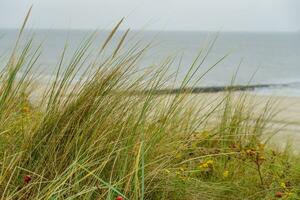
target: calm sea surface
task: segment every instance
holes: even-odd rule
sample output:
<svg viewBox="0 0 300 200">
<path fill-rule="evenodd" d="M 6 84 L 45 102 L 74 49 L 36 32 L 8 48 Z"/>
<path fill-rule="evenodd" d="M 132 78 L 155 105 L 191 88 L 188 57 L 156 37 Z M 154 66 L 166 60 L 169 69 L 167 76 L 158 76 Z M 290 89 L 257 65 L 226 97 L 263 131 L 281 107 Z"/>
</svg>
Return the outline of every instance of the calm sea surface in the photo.
<svg viewBox="0 0 300 200">
<path fill-rule="evenodd" d="M 224 56 L 228 54 L 228 56 L 203 78 L 198 86 L 222 86 L 229 85 L 241 62 L 235 82 L 236 85 L 247 85 L 251 79 L 250 84 L 254 85 L 261 84 L 272 84 L 272 87 L 264 88 L 259 88 L 254 91 L 259 94 L 295 96 L 300 96 L 300 33 L 225 33 L 187 32 L 134 32 L 129 36 L 128 47 L 136 41 L 141 40 L 145 43 L 153 40 L 151 47 L 140 65 L 144 66 L 161 63 L 167 56 L 178 56 L 174 63 L 173 70 L 178 66 L 179 57 L 183 56 L 180 75 L 181 79 L 197 55 L 202 50 L 207 51 L 210 41 L 216 40 L 214 45 L 202 66 L 200 74 L 204 72 L 211 66 Z M 59 57 L 66 42 L 68 43 L 68 49 L 67 58 L 70 58 L 80 43 L 90 33 L 89 31 L 61 30 L 37 30 L 32 32 L 34 33 L 34 47 L 42 43 L 42 54 L 38 62 L 42 69 L 45 76 L 51 76 L 58 62 Z M 5 62 L 16 40 L 17 34 L 17 30 L 0 30 L 0 62 Z M 104 31 L 99 33 L 99 37 L 95 40 L 93 48 L 99 47 L 104 38 L 109 34 Z M 32 34 L 27 32 L 24 35 L 24 39 L 28 38 Z M 117 33 L 116 38 L 120 37 L 122 33 Z M 116 41 L 114 41 L 111 48 L 112 49 Z"/>
</svg>

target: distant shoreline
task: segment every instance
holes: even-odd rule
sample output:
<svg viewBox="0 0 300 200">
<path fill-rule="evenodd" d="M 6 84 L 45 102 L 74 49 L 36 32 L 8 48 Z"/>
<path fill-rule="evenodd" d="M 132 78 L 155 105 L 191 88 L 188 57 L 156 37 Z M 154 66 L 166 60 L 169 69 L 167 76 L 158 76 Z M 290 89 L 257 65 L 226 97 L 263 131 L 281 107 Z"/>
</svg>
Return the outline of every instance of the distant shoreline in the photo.
<svg viewBox="0 0 300 200">
<path fill-rule="evenodd" d="M 192 87 L 180 88 L 160 89 L 154 90 L 154 93 L 158 95 L 169 94 L 187 93 L 191 94 L 208 93 L 214 93 L 228 91 L 252 91 L 256 89 L 266 88 L 275 87 L 287 87 L 292 84 L 298 84 L 298 82 L 296 83 L 276 84 L 264 84 L 244 85 L 224 86 L 217 86 L 197 87 Z M 136 91 L 136 93 L 146 93 L 150 91 L 148 90 L 142 92 L 140 91 Z"/>
</svg>

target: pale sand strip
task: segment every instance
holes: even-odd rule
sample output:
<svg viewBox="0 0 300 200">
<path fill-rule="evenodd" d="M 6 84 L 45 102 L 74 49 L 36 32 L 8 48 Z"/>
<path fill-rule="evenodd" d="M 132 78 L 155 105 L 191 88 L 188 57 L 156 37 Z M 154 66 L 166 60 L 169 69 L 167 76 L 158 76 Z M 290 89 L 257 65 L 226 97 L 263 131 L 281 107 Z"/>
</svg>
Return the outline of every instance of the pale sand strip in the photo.
<svg viewBox="0 0 300 200">
<path fill-rule="evenodd" d="M 260 112 L 269 101 L 272 107 L 272 111 L 277 112 L 276 116 L 270 121 L 271 128 L 277 132 L 271 139 L 271 143 L 273 143 L 280 148 L 284 148 L 286 145 L 288 143 L 293 145 L 293 150 L 300 153 L 300 97 L 294 97 L 272 96 L 267 96 L 248 94 L 248 100 L 251 101 L 250 105 L 255 104 L 254 109 L 256 109 L 259 115 Z M 201 99 L 205 99 L 209 102 L 213 102 L 215 98 L 216 99 L 222 99 L 225 93 L 209 93 L 205 94 L 192 95 L 194 99 Z M 235 99 L 241 93 L 235 92 Z M 272 132 L 272 130 L 269 131 Z"/>
<path fill-rule="evenodd" d="M 255 108 L 259 113 L 270 100 L 273 107 L 272 111 L 278 111 L 278 114 L 274 117 L 270 123 L 272 124 L 272 128 L 277 131 L 278 129 L 278 133 L 272 137 L 272 142 L 276 144 L 277 147 L 283 148 L 286 144 L 288 142 L 293 144 L 293 149 L 298 152 L 300 152 L 300 97 L 293 97 L 271 96 L 267 96 L 248 94 L 248 100 L 255 104 Z M 214 106 L 224 98 L 224 94 L 222 91 L 217 93 L 210 93 L 192 94 L 188 94 L 189 98 L 195 103 L 198 104 L 204 108 L 204 112 Z M 42 91 L 40 86 L 39 89 L 35 91 L 32 100 L 34 101 L 38 100 L 42 95 Z M 234 92 L 233 98 L 240 96 L 240 92 Z M 164 99 L 167 95 L 160 95 L 161 99 L 160 100 Z"/>
<path fill-rule="evenodd" d="M 281 130 L 273 137 L 273 141 L 278 145 L 282 147 L 288 142 L 292 144 L 293 145 L 293 149 L 298 152 L 300 151 L 300 97 L 273 97 L 271 98 L 277 102 L 274 105 L 275 110 L 279 110 L 277 116 L 271 121 L 274 125 L 274 127 L 281 127 Z M 262 96 L 255 96 L 253 97 L 262 101 L 262 102 L 269 98 L 270 97 Z"/>
</svg>

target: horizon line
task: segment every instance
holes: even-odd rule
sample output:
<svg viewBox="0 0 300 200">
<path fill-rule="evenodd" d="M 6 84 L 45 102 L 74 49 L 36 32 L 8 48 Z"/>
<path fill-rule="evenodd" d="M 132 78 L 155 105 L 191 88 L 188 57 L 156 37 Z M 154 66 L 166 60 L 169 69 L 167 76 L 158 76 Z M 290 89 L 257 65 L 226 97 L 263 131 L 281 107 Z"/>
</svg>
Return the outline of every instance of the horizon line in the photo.
<svg viewBox="0 0 300 200">
<path fill-rule="evenodd" d="M 300 30 L 291 31 L 283 30 L 282 31 L 276 30 L 260 30 L 256 31 L 250 30 L 206 30 L 189 30 L 171 29 L 167 30 L 157 29 L 144 29 L 146 30 L 140 29 L 130 29 L 130 32 L 135 32 L 139 31 L 146 32 L 210 32 L 229 33 L 300 33 Z M 33 30 L 44 31 L 42 30 L 49 31 L 49 30 L 56 31 L 112 31 L 112 29 L 107 29 L 79 28 L 25 28 L 25 30 Z M 10 27 L 0 27 L 0 30 L 20 30 L 20 28 Z M 121 31 L 125 31 L 128 29 L 119 29 L 118 31 L 123 32 Z"/>
</svg>

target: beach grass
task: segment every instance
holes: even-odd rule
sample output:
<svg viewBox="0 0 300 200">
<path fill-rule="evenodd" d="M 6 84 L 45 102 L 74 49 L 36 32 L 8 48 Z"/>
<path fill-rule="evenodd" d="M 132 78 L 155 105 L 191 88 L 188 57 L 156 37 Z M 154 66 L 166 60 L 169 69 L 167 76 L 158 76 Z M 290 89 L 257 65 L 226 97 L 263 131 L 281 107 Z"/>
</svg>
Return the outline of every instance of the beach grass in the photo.
<svg viewBox="0 0 300 200">
<path fill-rule="evenodd" d="M 34 37 L 28 40 L 25 46 L 19 45 L 26 22 L 26 18 L 15 47 L 0 75 L 0 193 L 1 199 L 137 199 L 293 199 L 300 199 L 300 159 L 287 148 L 282 150 L 268 144 L 269 136 L 276 133 L 269 122 L 277 113 L 271 101 L 258 108 L 251 98 L 244 93 L 235 94 L 228 90 L 213 98 L 207 98 L 206 94 L 199 94 L 200 98 L 189 94 L 186 88 L 195 86 L 206 73 L 226 57 L 222 58 L 203 73 L 201 67 L 209 51 L 202 51 L 191 65 L 185 77 L 176 89 L 176 93 L 160 95 L 156 92 L 175 83 L 177 79 L 177 73 L 170 72 L 170 67 L 173 63 L 172 59 L 165 60 L 159 66 L 142 68 L 138 65 L 149 45 L 142 46 L 137 43 L 125 48 L 128 32 L 124 33 L 114 51 L 108 55 L 105 51 L 122 21 L 116 26 L 96 52 L 96 56 L 91 56 L 91 49 L 96 33 L 91 34 L 80 45 L 70 60 L 65 59 L 67 47 L 62 51 L 54 77 L 48 85 L 40 83 L 36 74 L 41 48 L 32 46 Z M 40 93 L 35 100 L 31 99 L 36 93 Z"/>
</svg>

